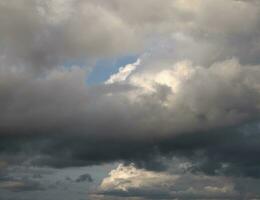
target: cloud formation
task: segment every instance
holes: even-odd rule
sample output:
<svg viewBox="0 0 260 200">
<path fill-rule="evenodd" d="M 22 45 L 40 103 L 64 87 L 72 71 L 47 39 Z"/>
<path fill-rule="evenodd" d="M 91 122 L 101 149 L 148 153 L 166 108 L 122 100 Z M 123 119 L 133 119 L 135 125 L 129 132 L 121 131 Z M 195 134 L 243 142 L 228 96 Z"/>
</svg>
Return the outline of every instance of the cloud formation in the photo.
<svg viewBox="0 0 260 200">
<path fill-rule="evenodd" d="M 238 1 L 232 0 L 228 1 L 180 0 L 168 0 L 159 3 L 155 0 L 138 2 L 134 1 L 130 2 L 115 0 L 108 2 L 103 0 L 93 1 L 70 0 L 65 2 L 58 0 L 31 0 L 27 1 L 23 0 L 18 2 L 13 1 L 1 2 L 0 6 L 1 16 L 1 29 L 0 36 L 2 43 L 1 54 L 8 61 L 8 65 L 17 64 L 22 67 L 29 67 L 40 71 L 53 68 L 57 65 L 66 62 L 88 61 L 102 57 L 124 55 L 124 54 L 141 52 L 153 44 L 153 40 L 160 45 L 162 40 L 169 40 L 173 43 L 172 50 L 176 59 L 191 59 L 203 65 L 230 58 L 234 56 L 239 57 L 242 63 L 251 63 L 258 64 L 259 45 L 259 1 Z"/>
<path fill-rule="evenodd" d="M 71 0 L 67 1 L 53 0 L 44 1 L 38 0 L 24 0 L 17 2 L 12 0 L 7 2 L 1 2 L 0 6 L 1 16 L 1 28 L 0 37 L 4 47 L 1 51 L 1 54 L 4 55 L 10 64 L 17 63 L 22 67 L 30 67 L 36 70 L 53 68 L 58 64 L 62 64 L 67 61 L 90 60 L 102 57 L 127 53 L 136 47 L 135 33 L 133 29 L 123 22 L 121 18 L 114 13 L 109 11 L 106 7 L 100 6 L 100 2 L 92 1 L 87 1 Z M 125 37 L 117 37 L 118 34 Z"/>
<path fill-rule="evenodd" d="M 258 137 L 258 125 L 254 126 L 252 134 L 245 134 L 246 130 L 238 129 L 245 124 L 259 120 L 259 101 L 260 69 L 258 65 L 242 65 L 235 59 L 216 63 L 209 67 L 195 66 L 190 61 L 182 61 L 170 64 L 159 60 L 151 62 L 148 56 L 139 63 L 135 63 L 127 76 L 123 72 L 123 67 L 118 74 L 113 75 L 105 84 L 89 87 L 85 83 L 85 70 L 76 66 L 69 69 L 60 68 L 52 71 L 42 78 L 35 78 L 21 71 L 3 67 L 1 96 L 3 111 L 0 116 L 2 123 L 1 131 L 2 137 L 1 147 L 3 154 L 21 156 L 18 160 L 23 160 L 25 155 L 29 155 L 31 164 L 54 166 L 58 167 L 87 165 L 119 160 L 134 161 L 142 166 L 157 169 L 163 169 L 163 165 L 158 165 L 156 155 L 164 154 L 168 155 L 174 152 L 180 152 L 193 157 L 194 151 L 201 150 L 205 151 L 205 159 L 209 161 L 228 163 L 235 160 L 237 170 L 232 173 L 259 177 L 258 162 L 252 155 L 256 155 L 259 150 L 245 143 L 244 139 L 250 141 Z M 204 165 L 197 169 L 212 173 L 222 166 L 216 164 L 214 170 L 202 167 L 209 162 L 202 163 Z M 243 148 L 251 155 L 241 159 L 240 155 Z M 237 157 L 227 154 L 230 150 L 239 153 Z M 253 162 L 249 168 L 243 165 L 248 161 Z M 220 155 L 214 161 L 212 154 Z M 211 139 L 217 136 L 218 140 L 212 141 Z M 232 137 L 237 137 L 235 141 L 231 141 Z M 134 152 L 128 147 L 135 147 Z M 227 148 L 222 142 L 227 142 Z M 103 147 L 98 150 L 97 145 Z M 157 63 L 161 63 L 159 69 Z M 20 90 L 16 89 L 19 84 Z"/>
<path fill-rule="evenodd" d="M 227 183 L 227 187 L 208 183 L 220 183 L 224 176 L 235 176 L 260 178 L 260 164 L 258 159 L 260 150 L 259 120 L 260 98 L 260 34 L 260 5 L 258 1 L 212 0 L 145 0 L 141 1 L 103 0 L 70 0 L 66 1 L 54 0 L 23 0 L 19 1 L 12 0 L 0 3 L 0 139 L 0 171 L 7 162 L 10 166 L 22 163 L 34 166 L 49 166 L 59 168 L 100 164 L 108 162 L 121 161 L 127 164 L 134 162 L 137 168 L 121 166 L 102 182 L 100 192 L 117 196 L 131 196 L 133 192 L 141 197 L 149 198 L 150 193 L 164 182 L 176 182 L 186 185 L 198 178 L 198 173 L 207 174 L 207 185 L 194 189 L 186 188 L 182 189 L 184 197 L 202 190 L 197 198 L 212 198 L 217 190 L 223 197 L 236 198 L 238 185 Z M 131 54 L 138 54 L 137 61 L 123 66 L 103 83 L 87 86 L 86 79 L 96 61 L 105 58 L 112 58 Z M 183 159 L 189 163 L 188 172 L 193 174 L 191 179 L 164 174 L 170 167 L 171 159 Z M 152 194 L 158 197 L 175 198 L 179 195 L 171 190 L 176 186 L 169 183 L 167 191 Z M 2 187 L 9 188 L 30 189 L 31 183 L 12 182 Z M 77 179 L 92 181 L 91 177 L 85 175 Z M 136 188 L 139 183 L 145 190 Z M 158 172 L 148 172 L 144 169 L 154 170 Z M 211 179 L 208 175 L 220 176 Z M 123 175 L 123 179 L 115 177 Z M 201 174 L 199 180 L 203 179 Z"/>
<path fill-rule="evenodd" d="M 242 183 L 240 181 L 220 176 L 218 177 L 214 177 L 202 175 L 194 175 L 190 174 L 184 175 L 176 175 L 163 172 L 155 172 L 137 169 L 133 165 L 127 166 L 119 165 L 118 167 L 110 172 L 108 177 L 105 178 L 100 185 L 97 192 L 93 195 L 94 199 L 106 199 L 113 198 L 130 199 L 134 198 L 139 199 L 208 199 L 238 199 L 249 198 L 251 199 L 258 198 L 259 192 L 251 188 L 245 191 L 238 186 Z M 257 184 L 254 180 L 247 180 L 247 184 L 250 185 L 254 183 Z"/>
</svg>

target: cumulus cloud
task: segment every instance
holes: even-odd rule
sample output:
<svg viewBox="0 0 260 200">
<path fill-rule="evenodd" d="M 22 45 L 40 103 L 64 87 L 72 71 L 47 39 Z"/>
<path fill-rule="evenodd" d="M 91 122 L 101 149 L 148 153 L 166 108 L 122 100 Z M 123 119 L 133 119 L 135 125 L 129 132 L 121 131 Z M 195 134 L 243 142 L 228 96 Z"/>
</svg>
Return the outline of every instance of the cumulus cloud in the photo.
<svg viewBox="0 0 260 200">
<path fill-rule="evenodd" d="M 136 169 L 133 165 L 127 166 L 119 165 L 118 167 L 110 172 L 108 177 L 104 178 L 95 195 L 103 197 L 105 199 L 110 196 L 115 197 L 119 197 L 123 199 L 133 198 L 154 199 L 171 199 L 175 198 L 182 199 L 236 199 L 240 198 L 240 192 L 235 190 L 233 180 L 223 177 L 213 177 L 198 175 L 199 176 L 189 175 L 176 175 L 163 172 L 153 172 L 140 169 Z"/>
</svg>

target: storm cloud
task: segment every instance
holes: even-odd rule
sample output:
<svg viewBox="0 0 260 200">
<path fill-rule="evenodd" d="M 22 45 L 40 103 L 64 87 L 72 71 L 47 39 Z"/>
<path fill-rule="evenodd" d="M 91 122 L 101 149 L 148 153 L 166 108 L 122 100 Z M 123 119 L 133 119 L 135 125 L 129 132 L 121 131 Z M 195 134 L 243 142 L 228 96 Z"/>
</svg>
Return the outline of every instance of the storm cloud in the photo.
<svg viewBox="0 0 260 200">
<path fill-rule="evenodd" d="M 221 179 L 226 176 L 258 179 L 260 175 L 260 162 L 258 158 L 260 151 L 259 119 L 260 109 L 260 5 L 258 1 L 212 0 L 167 0 L 163 1 L 153 0 L 134 1 L 76 0 L 63 1 L 57 0 L 19 0 L 0 1 L 0 174 L 3 178 L 1 170 L 5 167 L 20 165 L 61 168 L 100 165 L 105 163 L 122 162 L 127 166 L 133 162 L 137 171 L 154 170 L 148 173 L 169 173 L 172 169 L 171 163 L 175 158 L 188 164 L 184 171 L 195 176 L 215 176 Z M 105 81 L 94 84 L 88 84 L 88 78 L 92 76 L 98 61 L 106 59 L 115 59 L 128 55 L 136 55 L 136 61 L 122 66 L 115 72 L 111 72 Z M 13 182 L 2 187 L 17 190 L 29 190 L 35 182 Z M 132 196 L 127 192 L 115 189 L 112 183 L 110 188 L 101 190 L 99 195 Z M 131 192 L 147 198 L 152 189 L 144 192 L 131 187 Z M 178 198 L 168 191 L 151 195 L 166 198 Z M 92 175 L 85 174 L 75 180 L 92 182 Z M 224 194 L 221 198 L 237 198 L 237 193 L 230 190 L 228 194 Z M 206 192 L 197 198 L 213 198 Z M 220 187 L 213 185 L 209 190 L 216 190 Z"/>
</svg>

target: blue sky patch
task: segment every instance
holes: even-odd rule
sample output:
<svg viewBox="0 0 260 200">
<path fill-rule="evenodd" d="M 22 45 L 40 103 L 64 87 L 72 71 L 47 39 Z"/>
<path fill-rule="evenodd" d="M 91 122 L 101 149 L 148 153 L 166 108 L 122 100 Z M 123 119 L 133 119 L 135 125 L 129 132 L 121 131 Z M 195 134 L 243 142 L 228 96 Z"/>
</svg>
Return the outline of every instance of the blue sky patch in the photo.
<svg viewBox="0 0 260 200">
<path fill-rule="evenodd" d="M 124 66 L 128 64 L 133 63 L 137 60 L 138 56 L 139 55 L 130 55 L 121 57 L 117 58 L 107 59 L 102 59 L 98 61 L 97 61 L 95 66 L 87 78 L 87 80 L 86 81 L 88 85 L 92 85 L 101 83 L 108 79 L 112 74 L 116 73 L 121 66 Z"/>
</svg>

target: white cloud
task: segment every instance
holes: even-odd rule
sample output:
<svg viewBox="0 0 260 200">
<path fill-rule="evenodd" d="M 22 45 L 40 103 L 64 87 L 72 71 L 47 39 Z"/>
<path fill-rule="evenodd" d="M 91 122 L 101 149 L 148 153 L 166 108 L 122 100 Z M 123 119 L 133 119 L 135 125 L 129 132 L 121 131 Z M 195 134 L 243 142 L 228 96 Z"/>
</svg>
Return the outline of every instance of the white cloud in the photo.
<svg viewBox="0 0 260 200">
<path fill-rule="evenodd" d="M 100 186 L 101 190 L 117 190 L 128 191 L 128 189 L 147 187 L 152 187 L 156 190 L 159 188 L 164 189 L 162 188 L 168 187 L 169 184 L 174 186 L 174 182 L 180 177 L 178 176 L 171 176 L 165 173 L 158 173 L 141 169 L 136 169 L 134 165 L 125 166 L 121 164 L 116 168 L 109 173 L 109 177 L 105 178 L 102 182 Z"/>
<path fill-rule="evenodd" d="M 157 172 L 147 171 L 143 169 L 138 169 L 133 165 L 125 166 L 120 164 L 118 167 L 110 172 L 108 177 L 104 178 L 96 194 L 105 197 L 113 196 L 117 197 L 121 197 L 123 199 L 132 197 L 148 199 L 167 199 L 171 198 L 190 199 L 194 199 L 203 198 L 210 199 L 214 198 L 219 199 L 236 199 L 239 195 L 238 191 L 235 191 L 234 186 L 232 180 L 224 177 L 213 177 L 188 174 L 190 175 L 178 175 L 170 174 L 166 172 Z"/>
<path fill-rule="evenodd" d="M 127 66 L 121 67 L 119 68 L 119 72 L 116 74 L 111 75 L 109 79 L 104 83 L 108 84 L 113 84 L 113 83 L 125 81 L 131 73 L 135 70 L 138 65 L 140 65 L 141 60 L 139 58 L 135 63 L 126 65 Z"/>
</svg>

